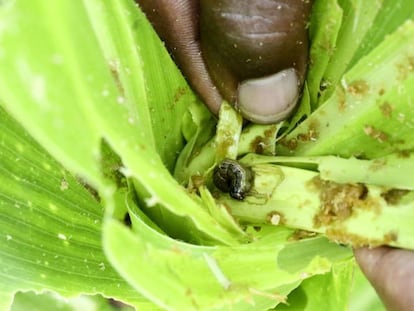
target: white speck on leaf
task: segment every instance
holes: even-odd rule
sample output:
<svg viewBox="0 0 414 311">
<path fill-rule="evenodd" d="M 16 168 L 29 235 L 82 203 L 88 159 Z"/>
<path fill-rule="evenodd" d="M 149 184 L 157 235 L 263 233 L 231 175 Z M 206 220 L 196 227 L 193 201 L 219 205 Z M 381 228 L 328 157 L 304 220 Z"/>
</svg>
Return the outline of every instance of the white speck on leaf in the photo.
<svg viewBox="0 0 414 311">
<path fill-rule="evenodd" d="M 145 202 L 148 207 L 152 207 L 159 203 L 159 201 L 158 197 L 154 196 L 149 197 L 151 198 L 147 198 L 146 197 Z"/>
<path fill-rule="evenodd" d="M 12 236 L 8 234 L 6 236 L 6 240 L 8 241 L 12 240 Z"/>
<path fill-rule="evenodd" d="M 119 167 L 119 172 L 125 176 L 126 177 L 132 177 L 133 175 L 132 171 L 125 167 L 121 167 L 120 169 Z"/>
<path fill-rule="evenodd" d="M 346 78 L 342 78 L 341 81 L 340 80 L 342 86 L 345 90 L 348 89 L 348 85 L 346 80 L 344 79 Z"/>
<path fill-rule="evenodd" d="M 270 219 L 270 223 L 273 225 L 279 225 L 280 221 L 280 215 L 277 214 L 273 214 Z"/>
<path fill-rule="evenodd" d="M 125 102 L 125 97 L 123 96 L 118 96 L 117 98 L 117 102 L 120 104 L 124 104 Z"/>
<path fill-rule="evenodd" d="M 63 191 L 67 190 L 69 187 L 69 186 L 68 182 L 64 179 L 62 179 L 60 185 L 60 190 Z"/>
<path fill-rule="evenodd" d="M 102 261 L 99 265 L 101 271 L 104 271 L 105 269 L 105 265 Z"/>
<path fill-rule="evenodd" d="M 58 236 L 59 239 L 64 240 L 66 241 L 67 239 L 66 235 L 62 234 L 64 233 L 59 233 Z"/>
</svg>

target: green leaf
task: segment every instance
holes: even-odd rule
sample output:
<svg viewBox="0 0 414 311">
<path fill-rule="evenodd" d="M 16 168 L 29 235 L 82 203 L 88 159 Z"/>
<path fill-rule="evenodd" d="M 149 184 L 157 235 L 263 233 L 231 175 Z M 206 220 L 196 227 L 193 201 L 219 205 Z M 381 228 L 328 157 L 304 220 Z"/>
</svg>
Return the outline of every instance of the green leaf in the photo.
<svg viewBox="0 0 414 311">
<path fill-rule="evenodd" d="M 408 21 L 394 33 L 388 37 L 368 55 L 361 59 L 341 80 L 334 93 L 327 102 L 285 137 L 277 147 L 278 155 L 301 155 L 305 156 L 324 155 L 338 155 L 344 157 L 356 156 L 371 159 L 392 153 L 401 154 L 409 153 L 414 146 L 412 135 L 412 121 L 414 117 L 414 111 L 411 106 L 414 99 L 414 76 L 413 72 L 414 46 L 414 25 L 413 21 Z"/>
<path fill-rule="evenodd" d="M 344 158 L 333 156 L 307 157 L 285 157 L 281 156 L 273 157 L 250 154 L 239 160 L 246 165 L 250 163 L 256 165 L 267 163 L 274 163 L 303 168 L 319 171 L 322 179 L 333 181 L 339 183 L 359 183 L 368 184 L 390 188 L 405 190 L 414 190 L 414 183 L 409 175 L 400 173 L 414 170 L 414 160 L 410 154 L 395 154 L 370 160 L 364 160 L 353 158 Z"/>
<path fill-rule="evenodd" d="M 329 242 L 322 237 L 294 242 L 285 242 L 290 232 L 283 228 L 271 227 L 262 238 L 253 243 L 237 246 L 221 246 L 207 247 L 190 245 L 169 238 L 156 232 L 143 223 L 132 232 L 116 221 L 107 219 L 104 231 L 104 244 L 108 257 L 123 277 L 145 296 L 162 308 L 174 310 L 217 309 L 233 307 L 238 310 L 249 309 L 252 305 L 263 306 L 255 310 L 266 310 L 284 300 L 285 295 L 295 288 L 302 279 L 314 275 L 328 272 L 334 262 L 349 259 L 352 255 L 348 249 Z"/>
<path fill-rule="evenodd" d="M 14 296 L 14 292 L 12 291 L 7 292 L 5 291 L 1 291 L 0 294 L 0 300 L 1 298 L 0 305 L 0 310 L 10 310 L 11 304 L 12 306 Z"/>
<path fill-rule="evenodd" d="M 327 66 L 335 51 L 335 45 L 340 27 L 341 27 L 343 12 L 336 0 L 318 0 L 313 4 L 310 27 L 310 38 L 311 44 L 309 54 L 310 62 L 306 80 L 307 86 L 309 93 L 311 106 L 313 110 L 317 108 L 318 95 L 323 84 L 322 78 Z"/>
<path fill-rule="evenodd" d="M 2 34 L 0 38 L 1 45 L 8 52 L 1 55 L 0 62 L 3 69 L 0 78 L 0 93 L 3 101 L 2 105 L 27 127 L 35 138 L 69 169 L 80 174 L 94 185 L 101 185 L 96 157 L 99 153 L 100 137 L 98 132 L 100 116 L 94 113 L 91 104 L 94 100 L 101 102 L 101 108 L 111 106 L 109 102 L 116 102 L 117 94 L 115 83 L 111 83 L 110 72 L 107 67 L 96 65 L 106 63 L 98 47 L 96 39 L 91 35 L 89 21 L 81 2 L 71 2 L 47 3 L 40 1 L 27 3 L 16 1 L 9 7 L 2 7 L 0 13 L 2 17 Z M 84 58 L 75 57 L 82 47 Z M 78 19 L 70 21 L 66 18 L 76 14 Z M 76 33 L 78 44 L 74 44 L 73 38 Z M 65 12 L 63 17 L 60 12 Z"/>
<path fill-rule="evenodd" d="M 346 159 L 330 156 L 317 158 L 318 165 L 318 169 L 321 173 L 322 179 L 331 180 L 341 183 L 363 183 L 384 186 L 389 188 L 410 190 L 414 190 L 414 182 L 408 174 L 402 174 L 402 172 L 409 172 L 414 170 L 414 158 L 410 155 L 405 156 L 397 154 L 390 155 L 372 160 L 359 160 L 354 158 Z"/>
<path fill-rule="evenodd" d="M 213 142 L 206 144 L 213 137 L 216 127 L 216 123 L 211 114 L 204 105 L 193 104 L 188 107 L 187 111 L 183 119 L 182 130 L 183 134 L 187 141 L 187 143 L 180 153 L 175 166 L 174 177 L 180 184 L 186 185 L 189 181 L 191 169 L 189 168 L 191 161 L 195 154 L 205 153 L 201 150 L 211 148 Z M 204 171 L 208 169 L 210 164 L 214 162 L 214 155 L 208 153 L 207 159 L 202 159 L 203 164 L 198 163 L 198 166 L 205 167 Z M 201 157 L 197 157 L 199 161 Z"/>
<path fill-rule="evenodd" d="M 135 179 L 136 186 L 152 201 L 158 203 L 163 214 L 172 214 L 181 225 L 176 225 L 176 236 L 190 241 L 210 243 L 217 241 L 233 245 L 237 241 L 197 204 L 193 201 L 173 178 L 165 165 L 171 166 L 182 147 L 181 125 L 182 115 L 186 107 L 195 97 L 144 16 L 132 0 L 114 1 L 70 1 L 48 3 L 38 0 L 28 3 L 17 1 L 0 11 L 4 30 L 0 38 L 0 43 L 9 53 L 0 56 L 0 95 L 5 107 L 45 148 L 69 170 L 85 178 L 88 183 L 95 187 L 110 206 L 112 193 L 105 190 L 105 178 L 100 170 L 101 142 L 103 138 L 122 160 L 122 174 Z M 161 224 L 167 219 L 162 216 L 156 220 Z M 155 66 L 147 66 L 154 61 Z"/>
<path fill-rule="evenodd" d="M 137 306 L 145 300 L 118 275 L 104 255 L 101 243 L 101 231 L 103 208 L 92 194 L 69 173 L 64 169 L 43 149 L 13 120 L 1 109 L 0 118 L 0 226 L 1 230 L 0 249 L 0 272 L 2 280 L 0 284 L 0 293 L 14 294 L 17 290 L 54 291 L 66 297 L 76 296 L 81 293 L 90 294 L 101 294 L 108 297 L 113 297 Z M 5 299 L 3 307 L 6 311 L 7 299 Z"/>
<path fill-rule="evenodd" d="M 240 115 L 232 108 L 228 104 L 224 104 L 220 112 L 220 118 L 217 127 L 217 132 L 215 136 L 213 131 L 212 124 L 201 125 L 198 132 L 189 141 L 180 154 L 174 174 L 175 178 L 183 185 L 188 185 L 193 177 L 199 177 L 206 178 L 215 164 L 227 157 L 234 159 L 248 153 L 254 153 L 271 155 L 275 155 L 276 142 L 279 138 L 277 136 L 286 126 L 287 122 L 280 122 L 276 124 L 265 125 L 255 124 L 250 124 L 241 129 L 241 123 Z"/>
<path fill-rule="evenodd" d="M 357 51 L 356 52 L 352 61 L 349 65 L 349 69 L 354 65 L 364 56 L 370 52 L 385 39 L 386 36 L 392 33 L 407 20 L 413 19 L 414 15 L 414 2 L 407 0 L 397 0 L 395 1 L 382 1 L 380 9 L 371 27 L 367 32 Z"/>
<path fill-rule="evenodd" d="M 221 195 L 217 201 L 229 207 L 233 216 L 243 223 L 256 224 L 280 223 L 292 228 L 298 228 L 309 231 L 323 233 L 331 239 L 338 242 L 355 246 L 367 245 L 371 246 L 384 245 L 391 245 L 410 249 L 414 249 L 412 237 L 414 233 L 411 220 L 414 215 L 414 191 L 404 190 L 410 186 L 400 189 L 387 186 L 386 179 L 378 185 L 351 183 L 339 183 L 329 180 L 324 180 L 322 174 L 310 170 L 272 164 L 277 163 L 299 164 L 308 163 L 318 163 L 318 158 L 304 158 L 302 163 L 300 157 L 290 159 L 249 154 L 239 161 L 245 165 L 249 164 L 254 172 L 256 166 L 279 172 L 271 174 L 256 174 L 252 189 L 244 201 L 231 200 L 228 195 Z M 252 198 L 261 197 L 261 192 L 256 190 L 256 184 L 270 185 L 274 183 L 275 178 L 277 183 L 268 199 L 258 205 Z M 341 159 L 337 163 L 344 167 L 336 169 L 336 173 L 331 175 L 327 168 L 330 164 L 324 167 L 324 175 L 341 179 L 341 169 L 347 170 L 347 160 Z M 391 165 L 389 172 L 401 174 L 401 168 L 397 166 L 393 169 Z M 378 167 L 387 166 L 387 162 L 379 160 Z M 359 168 L 350 160 L 350 170 Z M 369 170 L 364 174 L 360 174 L 356 177 L 369 176 Z M 406 177 L 402 176 L 399 182 L 403 183 Z M 375 176 L 380 180 L 382 173 Z M 396 178 L 392 178 L 391 183 L 395 182 Z M 406 166 L 411 167 L 412 161 Z M 319 158 L 322 164 L 324 158 Z"/>
<path fill-rule="evenodd" d="M 83 295 L 75 298 L 65 299 L 55 294 L 49 293 L 36 294 L 33 292 L 26 292 L 24 293 L 20 292 L 16 294 L 12 307 L 9 311 L 25 311 L 29 310 L 34 311 L 86 311 L 98 310 L 101 311 L 133 311 L 132 307 L 121 305 L 104 298 L 100 295 L 92 296 L 87 296 Z"/>
<path fill-rule="evenodd" d="M 331 95 L 337 84 L 343 75 L 347 71 L 348 66 L 365 35 L 372 26 L 374 20 L 384 1 L 382 0 L 370 0 L 366 1 L 354 0 L 337 0 L 342 9 L 343 15 L 341 26 L 333 52 L 328 65 L 323 76 L 323 80 L 326 88 L 322 93 L 319 106 Z"/>
<path fill-rule="evenodd" d="M 280 304 L 297 287 L 308 296 L 308 309 L 314 309 L 321 305 L 320 295 L 330 290 L 329 304 L 333 310 L 344 306 L 350 276 L 352 251 L 318 236 L 301 240 L 284 226 L 274 226 L 279 221 L 293 227 L 322 232 L 332 239 L 347 243 L 370 242 L 412 247 L 412 204 L 413 192 L 386 188 L 390 186 L 411 189 L 411 184 L 402 178 L 384 179 L 400 168 L 397 155 L 405 156 L 402 165 L 411 170 L 412 84 L 412 22 L 408 22 L 378 46 L 370 41 L 378 43 L 406 18 L 397 16 L 411 6 L 396 0 L 397 10 L 379 1 L 317 1 L 311 28 L 312 62 L 302 104 L 292 122 L 291 127 L 322 103 L 325 110 L 320 110 L 291 133 L 277 148 L 286 154 L 340 154 L 347 157 L 358 155 L 387 161 L 328 158 L 301 159 L 298 164 L 320 169 L 319 173 L 271 164 L 252 163 L 257 174 L 256 187 L 263 196 L 253 202 L 249 197 L 243 202 L 236 202 L 223 195 L 216 206 L 207 187 L 199 187 L 201 199 L 179 184 L 196 183 L 191 177 L 202 174 L 215 163 L 217 146 L 211 138 L 215 122 L 193 94 L 146 19 L 132 0 L 32 1 L 0 1 L 0 104 L 0 153 L 0 241 L 1 307 L 7 309 L 16 290 L 53 291 L 67 297 L 83 294 L 100 294 L 127 302 L 140 310 L 171 309 L 203 309 L 267 310 Z M 366 187 L 368 204 L 357 205 L 348 219 L 321 225 L 321 190 L 312 181 L 317 176 L 336 181 L 375 183 Z M 277 132 L 286 128 L 286 124 L 247 127 L 240 133 L 240 119 L 235 115 L 226 124 L 237 124 L 232 128 L 219 127 L 218 145 L 232 158 L 252 151 L 273 155 Z M 326 95 L 316 104 L 323 78 L 329 82 L 334 95 L 325 103 Z M 380 25 L 385 12 L 391 12 L 390 25 L 375 34 L 369 25 Z M 355 174 L 359 167 L 372 168 L 374 162 L 383 165 L 371 175 Z M 190 140 L 175 169 L 178 182 L 170 175 L 185 139 Z M 242 222 L 260 224 L 262 228 L 240 227 L 228 209 Z M 357 116 L 353 110 L 361 101 L 366 105 Z M 338 103 L 347 103 L 344 115 L 338 114 Z M 127 212 L 131 220 L 131 229 L 122 222 Z M 365 95 L 363 82 L 369 82 L 369 92 Z M 332 133 L 331 120 L 340 121 Z M 182 242 L 177 239 L 210 246 L 198 246 Z M 300 142 L 292 153 L 293 140 Z M 349 168 L 349 174 L 340 173 L 342 168 Z"/>
<path fill-rule="evenodd" d="M 386 311 L 386 310 L 379 297 L 375 290 L 363 274 L 361 270 L 356 266 L 353 278 L 353 285 L 350 298 L 349 309 L 351 311 L 363 311 L 367 310 Z"/>
<path fill-rule="evenodd" d="M 96 35 L 98 41 L 106 63 L 110 70 L 117 87 L 118 95 L 117 100 L 119 104 L 128 106 L 129 117 L 127 121 L 136 123 L 138 137 L 136 138 L 145 143 L 145 148 L 155 147 L 158 154 L 167 168 L 172 171 L 177 155 L 176 153 L 183 148 L 183 141 L 181 131 L 182 116 L 189 105 L 195 102 L 196 98 L 166 51 L 163 44 L 150 26 L 147 20 L 133 1 L 124 0 L 120 1 L 108 1 L 104 3 L 100 1 L 84 1 L 84 5 L 89 16 L 93 28 L 91 34 Z"/>
<path fill-rule="evenodd" d="M 152 129 L 136 119 L 146 117 L 136 113 L 133 95 L 134 91 L 120 88 L 118 78 L 104 57 L 90 25 L 90 18 L 96 17 L 96 13 L 85 11 L 82 2 L 55 2 L 47 4 L 41 1 L 26 3 L 17 1 L 0 8 L 2 31 L 0 40 L 9 53 L 0 55 L 2 67 L 0 94 L 3 104 L 46 149 L 70 170 L 98 189 L 107 206 L 111 207 L 113 191 L 108 185 L 100 163 L 101 139 L 105 139 L 119 150 L 126 163 L 132 160 L 133 174 L 146 182 L 151 191 L 158 193 L 173 206 L 181 201 L 191 218 L 198 217 L 205 231 L 213 235 L 218 231 L 223 240 L 234 243 L 229 233 L 222 229 L 185 194 L 171 177 L 150 141 L 142 141 L 143 137 L 150 138 Z M 100 240 L 100 225 L 103 207 L 65 170 L 42 149 L 2 110 L 1 168 L 5 171 L 1 176 L 2 212 L 1 230 L 5 232 L 0 249 L 5 256 L 1 256 L 2 272 L 5 278 L 1 292 L 8 293 L 3 301 L 7 307 L 15 290 L 54 290 L 66 296 L 97 292 L 140 306 L 144 300 L 113 271 L 102 251 Z M 140 28 L 149 29 L 149 25 L 131 1 L 122 1 L 124 17 L 133 15 Z M 164 49 L 160 50 L 169 66 L 171 85 L 187 86 Z M 179 146 L 157 136 L 158 150 L 165 143 L 166 153 L 175 155 Z M 174 139 L 181 139 L 179 117 L 167 122 L 176 129 Z M 176 98 L 176 106 L 184 107 L 190 95 Z M 198 234 L 192 222 L 190 234 Z M 172 114 L 167 110 L 161 110 L 160 115 Z M 127 74 L 129 67 L 121 67 Z M 171 164 L 175 157 L 168 156 Z M 182 209 L 178 212 L 185 215 L 186 211 Z M 167 93 L 173 99 L 173 94 Z"/>
<path fill-rule="evenodd" d="M 220 121 L 217 125 L 216 137 L 215 141 L 216 155 L 216 164 L 226 158 L 233 159 L 237 159 L 238 149 L 238 145 L 242 129 L 242 124 L 243 120 L 240 114 L 227 103 L 223 102 L 220 108 L 219 117 Z"/>
<path fill-rule="evenodd" d="M 355 265 L 354 261 L 346 261 L 334 265 L 332 271 L 326 274 L 316 276 L 312 278 L 305 280 L 289 297 L 287 305 L 281 305 L 275 309 L 278 310 L 287 310 L 291 311 L 295 310 L 300 311 L 318 311 L 322 309 L 325 310 L 348 310 L 350 289 L 353 279 L 353 273 Z M 378 310 L 376 309 L 364 309 L 367 310 Z"/>
</svg>

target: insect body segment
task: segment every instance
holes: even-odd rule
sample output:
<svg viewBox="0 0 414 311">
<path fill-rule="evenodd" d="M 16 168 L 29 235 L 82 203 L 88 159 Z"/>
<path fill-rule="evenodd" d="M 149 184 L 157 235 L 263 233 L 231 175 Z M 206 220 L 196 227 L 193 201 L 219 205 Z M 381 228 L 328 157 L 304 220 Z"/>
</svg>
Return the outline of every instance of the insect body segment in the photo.
<svg viewBox="0 0 414 311">
<path fill-rule="evenodd" d="M 226 159 L 221 162 L 214 168 L 213 177 L 213 181 L 215 185 L 219 189 L 224 192 L 228 192 L 232 198 L 239 200 L 243 200 L 250 189 L 252 184 L 253 175 L 251 169 L 247 168 L 236 161 L 230 159 Z"/>
</svg>

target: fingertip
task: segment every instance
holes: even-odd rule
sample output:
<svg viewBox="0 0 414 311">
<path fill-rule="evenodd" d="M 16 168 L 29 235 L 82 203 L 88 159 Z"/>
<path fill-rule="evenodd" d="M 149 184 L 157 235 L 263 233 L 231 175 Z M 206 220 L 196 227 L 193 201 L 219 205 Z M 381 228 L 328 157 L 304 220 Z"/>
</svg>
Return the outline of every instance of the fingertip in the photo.
<svg viewBox="0 0 414 311">
<path fill-rule="evenodd" d="M 414 306 L 414 296 L 407 294 L 413 292 L 414 288 L 414 252 L 412 251 L 388 247 L 364 248 L 354 250 L 355 256 L 357 261 L 365 275 L 376 290 L 388 311 L 395 310 L 404 311 L 413 310 Z"/>
<path fill-rule="evenodd" d="M 363 247 L 363 248 L 354 249 L 354 254 L 357 261 L 359 265 L 367 277 L 371 279 L 374 279 L 376 275 L 375 271 L 377 270 L 377 264 L 379 264 L 381 259 L 390 249 L 386 247 L 382 247 L 374 248 Z"/>
<path fill-rule="evenodd" d="M 278 122 L 286 118 L 292 111 L 295 107 L 299 97 L 299 88 L 300 82 L 295 69 L 290 68 L 264 78 L 250 79 L 242 82 L 239 86 L 236 106 L 245 118 L 256 123 L 266 124 Z"/>
</svg>

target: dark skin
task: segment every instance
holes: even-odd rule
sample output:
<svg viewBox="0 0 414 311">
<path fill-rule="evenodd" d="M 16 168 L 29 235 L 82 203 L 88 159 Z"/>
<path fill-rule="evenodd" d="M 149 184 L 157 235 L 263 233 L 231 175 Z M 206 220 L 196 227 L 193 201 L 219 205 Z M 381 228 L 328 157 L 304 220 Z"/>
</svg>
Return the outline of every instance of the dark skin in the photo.
<svg viewBox="0 0 414 311">
<path fill-rule="evenodd" d="M 406 311 L 413 310 L 414 306 L 414 252 L 407 250 L 398 249 L 387 247 L 380 247 L 372 249 L 364 248 L 354 250 L 356 258 L 362 270 L 377 292 L 387 309 L 391 311 Z"/>
<path fill-rule="evenodd" d="M 137 0 L 175 60 L 189 83 L 210 110 L 216 116 L 223 99 L 236 107 L 245 119 L 258 123 L 274 123 L 288 117 L 295 109 L 303 83 L 307 66 L 308 38 L 306 26 L 308 22 L 311 8 L 312 0 L 267 0 L 243 2 L 236 0 L 181 0 L 177 1 L 161 0 Z"/>
<path fill-rule="evenodd" d="M 214 83 L 207 66 L 202 56 L 199 33 L 199 2 L 192 0 L 180 0 L 176 1 L 166 0 L 139 0 L 137 1 L 152 23 L 157 32 L 165 42 L 167 47 L 189 82 L 213 113 L 217 114 L 223 97 Z M 361 268 L 378 293 L 388 310 L 403 311 L 414 310 L 414 256 L 414 252 L 387 247 L 381 247 L 373 249 L 363 248 L 355 250 L 355 256 Z M 290 45 L 283 37 L 280 41 L 281 47 Z M 245 43 L 248 49 L 249 42 Z"/>
<path fill-rule="evenodd" d="M 165 43 L 168 49 L 191 85 L 208 106 L 213 113 L 217 115 L 222 99 L 222 97 L 213 82 L 209 74 L 205 63 L 202 57 L 198 28 L 198 1 L 192 1 L 151 0 L 137 0 L 139 4 L 153 25 L 158 34 Z"/>
</svg>

